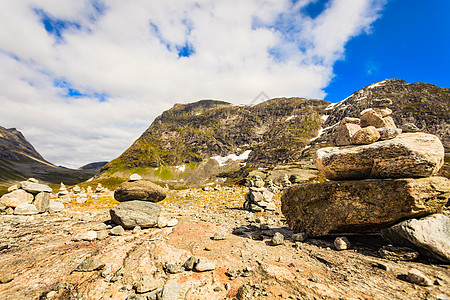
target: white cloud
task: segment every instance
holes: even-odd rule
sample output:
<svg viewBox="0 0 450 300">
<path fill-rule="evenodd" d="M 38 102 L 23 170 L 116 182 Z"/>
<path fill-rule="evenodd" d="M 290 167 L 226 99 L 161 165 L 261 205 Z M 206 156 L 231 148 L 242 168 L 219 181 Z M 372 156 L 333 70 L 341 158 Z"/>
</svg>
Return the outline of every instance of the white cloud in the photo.
<svg viewBox="0 0 450 300">
<path fill-rule="evenodd" d="M 113 159 L 128 147 L 150 124 L 155 117 L 178 102 L 190 102 L 202 99 L 218 99 L 236 103 L 248 103 L 263 90 L 269 97 L 290 96 L 321 98 L 325 96 L 323 90 L 333 77 L 333 64 L 344 56 L 344 46 L 351 38 L 369 30 L 384 3 L 378 0 L 335 0 L 328 3 L 325 10 L 314 19 L 304 14 L 304 7 L 314 0 L 288 1 L 270 0 L 176 1 L 118 0 L 112 1 L 88 0 L 44 1 L 19 0 L 0 2 L 0 122 L 1 126 L 18 128 L 46 159 L 54 163 L 75 167 L 94 161 Z M 53 27 L 55 31 L 48 33 L 42 21 L 45 17 Z M 81 92 L 80 97 L 67 97 L 68 88 Z M 179 51 L 183 48 L 192 54 L 188 57 L 179 57 Z M 106 102 L 99 101 L 99 94 L 106 95 Z"/>
</svg>

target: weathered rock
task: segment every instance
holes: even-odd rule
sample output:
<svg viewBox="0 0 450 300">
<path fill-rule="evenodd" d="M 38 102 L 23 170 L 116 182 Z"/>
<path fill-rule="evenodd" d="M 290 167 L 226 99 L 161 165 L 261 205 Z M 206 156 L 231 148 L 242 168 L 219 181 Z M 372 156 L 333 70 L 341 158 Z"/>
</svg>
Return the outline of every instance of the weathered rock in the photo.
<svg viewBox="0 0 450 300">
<path fill-rule="evenodd" d="M 292 240 L 296 242 L 304 242 L 307 238 L 307 234 L 304 232 L 299 232 L 301 233 L 296 233 L 292 235 Z"/>
<path fill-rule="evenodd" d="M 337 251 L 338 250 L 346 250 L 350 248 L 350 244 L 349 240 L 345 237 L 337 237 L 334 241 L 334 245 Z"/>
<path fill-rule="evenodd" d="M 214 270 L 216 266 L 215 265 L 215 261 L 209 260 L 205 258 L 199 258 L 197 263 L 196 263 L 194 267 L 194 271 L 201 272 Z"/>
<path fill-rule="evenodd" d="M 213 236 L 213 240 L 225 240 L 227 237 L 227 233 L 224 231 L 219 231 L 215 232 Z"/>
<path fill-rule="evenodd" d="M 290 227 L 294 232 L 305 232 L 311 236 L 319 236 L 334 232 L 376 232 L 406 218 L 418 217 L 441 212 L 450 195 L 450 180 L 442 177 L 431 177 L 416 179 L 393 179 L 328 182 L 294 186 L 286 190 L 281 197 L 282 211 L 287 220 Z"/>
<path fill-rule="evenodd" d="M 392 118 L 390 117 L 384 117 L 373 109 L 369 109 L 364 111 L 363 111 L 361 116 L 360 119 L 360 125 L 362 128 L 370 126 L 374 126 L 375 128 L 388 127 L 395 127 L 395 123 L 394 123 Z"/>
<path fill-rule="evenodd" d="M 92 231 L 87 231 L 87 232 L 83 234 L 82 240 L 88 241 L 92 241 L 96 239 L 97 239 L 97 232 L 90 230 Z"/>
<path fill-rule="evenodd" d="M 384 99 L 373 99 L 372 101 L 372 105 L 373 107 L 377 107 L 384 108 L 389 106 L 393 103 L 391 99 L 387 98 L 382 98 Z"/>
<path fill-rule="evenodd" d="M 163 268 L 165 272 L 171 274 L 175 274 L 183 272 L 184 270 L 183 266 L 179 263 L 170 263 L 166 262 Z"/>
<path fill-rule="evenodd" d="M 341 122 L 340 124 L 355 124 L 359 125 L 360 123 L 360 119 L 358 118 L 348 117 L 344 117 Z"/>
<path fill-rule="evenodd" d="M 143 228 L 147 228 L 156 226 L 161 209 L 158 205 L 144 201 L 136 201 L 129 201 L 121 203 L 110 210 L 111 219 L 117 224 L 121 225 L 125 228 L 130 229 L 134 228 L 136 226 L 140 226 Z"/>
<path fill-rule="evenodd" d="M 350 140 L 351 144 L 358 145 L 364 145 L 371 144 L 379 140 L 380 138 L 380 134 L 375 127 L 371 126 L 367 126 L 367 127 L 362 128 L 355 133 L 351 138 Z"/>
<path fill-rule="evenodd" d="M 19 215 L 31 215 L 38 214 L 39 212 L 35 206 L 35 205 L 27 203 L 20 203 L 14 210 L 14 214 Z"/>
<path fill-rule="evenodd" d="M 194 267 L 198 262 L 198 258 L 197 258 L 193 256 L 189 257 L 187 261 L 183 264 L 183 267 L 187 270 L 192 270 Z"/>
<path fill-rule="evenodd" d="M 14 192 L 12 191 L 18 190 L 19 186 L 18 188 L 18 185 L 13 185 L 9 187 L 8 187 L 7 191 L 10 192 Z"/>
<path fill-rule="evenodd" d="M 419 132 L 420 130 L 415 124 L 411 123 L 406 123 L 402 125 L 401 128 L 403 132 L 408 133 L 415 132 Z"/>
<path fill-rule="evenodd" d="M 281 233 L 277 232 L 275 232 L 275 233 L 271 240 L 271 245 L 275 246 L 278 245 L 282 245 L 284 242 L 284 237 Z"/>
<path fill-rule="evenodd" d="M 124 228 L 120 225 L 113 227 L 110 232 L 111 234 L 112 235 L 119 236 L 124 234 L 125 232 Z"/>
<path fill-rule="evenodd" d="M 31 204 L 34 198 L 33 195 L 23 190 L 19 189 L 14 191 L 13 191 L 4 195 L 0 198 L 0 203 L 2 203 L 6 206 L 15 208 L 16 207 L 20 204 L 24 203 L 29 204 Z"/>
<path fill-rule="evenodd" d="M 148 275 L 144 275 L 134 285 L 135 288 L 137 293 L 144 293 L 152 291 L 159 288 L 163 287 L 165 283 L 164 279 L 160 277 L 155 277 Z"/>
<path fill-rule="evenodd" d="M 53 213 L 59 212 L 63 210 L 65 208 L 63 203 L 56 201 L 51 200 L 49 201 L 48 212 Z"/>
<path fill-rule="evenodd" d="M 389 246 L 384 246 L 378 250 L 378 252 L 382 258 L 387 259 L 393 261 L 410 261 L 414 260 L 419 257 L 419 253 L 416 251 L 408 247 L 400 247 L 388 245 Z"/>
<path fill-rule="evenodd" d="M 171 282 L 171 283 L 166 284 L 163 288 L 161 292 L 161 296 L 157 299 L 166 300 L 179 300 L 180 286 L 179 284 L 175 282 Z"/>
<path fill-rule="evenodd" d="M 139 180 L 137 181 L 130 181 L 122 183 L 114 192 L 114 197 L 117 201 L 121 202 L 133 200 L 137 200 L 154 202 L 158 202 L 162 200 L 166 197 L 166 193 L 163 188 L 149 181 L 143 180 Z"/>
<path fill-rule="evenodd" d="M 433 285 L 433 281 L 431 280 L 423 274 L 423 273 L 416 269 L 410 269 L 408 272 L 406 279 L 410 282 L 416 284 L 424 286 L 429 286 Z"/>
<path fill-rule="evenodd" d="M 396 137 L 403 132 L 402 131 L 402 130 L 397 128 L 391 127 L 384 127 L 380 128 L 377 128 L 378 133 L 379 131 L 380 136 L 380 140 L 383 140 L 392 139 Z"/>
<path fill-rule="evenodd" d="M 137 181 L 142 179 L 142 177 L 140 175 L 136 174 L 131 174 L 129 180 L 132 181 Z"/>
<path fill-rule="evenodd" d="M 106 239 L 109 235 L 107 230 L 101 230 L 96 232 L 97 234 L 97 238 L 98 240 L 102 240 Z"/>
<path fill-rule="evenodd" d="M 86 259 L 76 267 L 74 271 L 79 272 L 89 272 L 101 269 L 105 266 L 105 263 L 101 262 L 99 259 L 94 257 L 95 258 L 88 258 Z"/>
<path fill-rule="evenodd" d="M 444 162 L 444 149 L 438 137 L 430 134 L 420 133 L 408 133 L 389 140 L 379 141 L 369 145 L 338 147 L 330 147 L 319 149 L 316 153 L 314 160 L 315 165 L 324 176 L 331 180 L 363 179 L 370 178 L 394 178 L 427 177 L 437 173 Z"/>
<path fill-rule="evenodd" d="M 404 221 L 382 231 L 382 236 L 392 243 L 396 245 L 414 248 L 418 250 L 424 255 L 446 262 L 450 262 L 450 218 L 442 214 L 436 214 L 420 219 L 412 219 Z"/>
<path fill-rule="evenodd" d="M 382 108 L 383 107 L 374 107 L 373 110 L 377 113 L 383 117 L 384 117 L 388 116 L 392 114 L 392 110 L 386 107 Z"/>
<path fill-rule="evenodd" d="M 33 203 L 36 207 L 40 213 L 42 213 L 48 210 L 50 202 L 50 193 L 46 192 L 41 192 L 36 195 Z"/>
<path fill-rule="evenodd" d="M 24 190 L 28 192 L 33 194 L 37 194 L 41 192 L 46 192 L 50 193 L 53 191 L 52 190 L 49 186 L 42 184 L 37 183 L 28 181 L 23 181 L 19 183 L 19 187 Z"/>
<path fill-rule="evenodd" d="M 361 128 L 360 125 L 352 123 L 344 123 L 344 125 L 341 121 L 341 123 L 338 128 L 337 128 L 333 138 L 333 144 L 337 146 L 343 146 L 350 145 L 351 143 L 351 139 L 355 133 L 362 129 Z"/>
</svg>

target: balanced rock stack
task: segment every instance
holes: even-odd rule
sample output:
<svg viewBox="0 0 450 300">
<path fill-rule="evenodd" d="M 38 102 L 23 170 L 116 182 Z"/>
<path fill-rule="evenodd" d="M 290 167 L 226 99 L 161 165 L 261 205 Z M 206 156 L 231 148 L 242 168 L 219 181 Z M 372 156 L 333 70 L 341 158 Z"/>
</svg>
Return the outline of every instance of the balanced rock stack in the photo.
<svg viewBox="0 0 450 300">
<path fill-rule="evenodd" d="M 433 135 L 419 132 L 401 133 L 389 115 L 392 111 L 386 106 L 392 103 L 389 99 L 373 100 L 375 108 L 362 111 L 361 118 L 344 118 L 335 131 L 334 142 L 336 146 L 319 149 L 316 153 L 314 160 L 315 165 L 326 178 L 333 181 L 291 187 L 282 194 L 282 210 L 293 232 L 305 232 L 310 236 L 321 236 L 329 233 L 346 232 L 377 232 L 402 220 L 423 217 L 433 214 L 441 213 L 450 196 L 450 181 L 442 177 L 432 176 L 438 172 L 444 161 L 444 149 L 438 137 Z"/>
<path fill-rule="evenodd" d="M 4 195 L 0 198 L 0 205 L 5 206 L 6 208 L 6 212 L 10 214 L 23 215 L 30 215 L 47 212 L 48 211 L 55 212 L 64 208 L 61 203 L 58 203 L 50 200 L 52 190 L 49 186 L 39 183 L 35 178 L 30 178 L 26 181 L 23 181 L 16 185 L 12 186 L 7 190 L 10 192 Z"/>
<path fill-rule="evenodd" d="M 166 196 L 164 189 L 150 181 L 142 180 L 140 176 L 136 174 L 130 175 L 130 180 L 121 184 L 114 192 L 114 198 L 121 203 L 110 209 L 111 219 L 117 224 L 126 229 L 131 229 L 137 226 L 143 228 L 156 227 L 158 224 L 158 219 L 160 215 L 161 209 L 159 206 L 153 203 L 163 200 Z"/>
<path fill-rule="evenodd" d="M 256 176 L 255 181 L 251 180 L 251 186 L 249 187 L 249 191 L 245 196 L 245 201 L 242 207 L 246 210 L 254 212 L 272 211 L 277 210 L 274 201 L 273 203 L 274 194 L 266 188 L 264 187 L 265 183 L 259 176 Z"/>
</svg>

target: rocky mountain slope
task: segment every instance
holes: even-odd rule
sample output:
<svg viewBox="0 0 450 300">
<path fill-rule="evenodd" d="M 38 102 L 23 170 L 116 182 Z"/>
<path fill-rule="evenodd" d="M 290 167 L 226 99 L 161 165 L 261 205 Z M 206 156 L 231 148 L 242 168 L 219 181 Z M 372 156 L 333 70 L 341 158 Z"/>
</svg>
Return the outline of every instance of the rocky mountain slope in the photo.
<svg viewBox="0 0 450 300">
<path fill-rule="evenodd" d="M 205 100 L 188 104 L 177 104 L 169 110 L 162 113 L 132 146 L 117 158 L 105 165 L 99 176 L 111 176 L 126 177 L 133 172 L 142 173 L 148 178 L 165 182 L 185 180 L 184 182 L 197 183 L 209 178 L 232 171 L 255 168 L 288 168 L 281 165 L 296 163 L 302 168 L 312 168 L 308 163 L 318 148 L 328 145 L 335 126 L 345 117 L 358 117 L 362 110 L 369 108 L 373 99 L 382 98 L 393 99 L 392 116 L 399 127 L 406 123 L 414 123 L 424 132 L 435 134 L 442 140 L 447 153 L 445 173 L 448 169 L 450 150 L 450 89 L 424 83 L 408 83 L 399 79 L 388 79 L 370 85 L 357 91 L 343 101 L 332 104 L 326 101 L 300 98 L 284 98 L 272 99 L 254 106 L 235 106 L 223 101 Z M 231 154 L 239 155 L 249 150 L 248 156 L 242 156 L 241 164 L 226 158 L 232 158 Z"/>
<path fill-rule="evenodd" d="M 8 129 L 0 126 L 0 194 L 8 186 L 12 183 L 18 180 L 23 180 L 33 176 L 46 183 L 59 183 L 63 181 L 69 184 L 81 182 L 93 176 L 95 172 L 87 170 L 75 170 L 59 167 L 52 164 L 44 159 L 18 130 L 14 128 Z"/>
</svg>

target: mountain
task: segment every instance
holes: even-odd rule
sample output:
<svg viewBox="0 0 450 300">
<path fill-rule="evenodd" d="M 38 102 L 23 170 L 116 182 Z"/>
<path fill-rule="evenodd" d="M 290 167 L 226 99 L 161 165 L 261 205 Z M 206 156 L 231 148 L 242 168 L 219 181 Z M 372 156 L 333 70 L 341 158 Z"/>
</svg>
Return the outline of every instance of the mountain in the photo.
<svg viewBox="0 0 450 300">
<path fill-rule="evenodd" d="M 53 184 L 59 183 L 62 181 L 69 184 L 73 184 L 84 181 L 94 175 L 96 171 L 75 170 L 59 167 L 52 164 L 44 159 L 26 139 L 23 134 L 14 128 L 7 129 L 0 126 L 0 194 L 5 188 L 18 181 L 33 177 L 43 182 Z"/>
<path fill-rule="evenodd" d="M 96 172 L 100 170 L 104 165 L 108 163 L 109 162 L 103 161 L 105 162 L 93 162 L 85 165 L 79 168 L 79 169 L 84 170 L 91 170 Z"/>
<path fill-rule="evenodd" d="M 289 174 L 294 169 L 305 169 L 311 171 L 305 179 L 318 175 L 312 171 L 311 159 L 317 149 L 321 147 L 329 146 L 334 128 L 344 117 L 359 117 L 361 111 L 370 107 L 372 99 L 383 98 L 393 99 L 392 116 L 398 126 L 407 123 L 415 123 L 422 131 L 434 134 L 440 137 L 446 150 L 446 164 L 443 169 L 444 175 L 448 176 L 450 153 L 450 89 L 426 83 L 408 83 L 400 79 L 387 79 L 362 88 L 338 103 L 332 103 L 322 100 L 299 98 L 282 98 L 272 99 L 254 106 L 236 106 L 223 101 L 211 100 L 203 100 L 188 104 L 177 104 L 157 117 L 148 129 L 121 155 L 104 166 L 97 177 L 100 178 L 109 176 L 126 177 L 134 171 L 152 180 L 164 182 L 183 182 L 188 185 L 204 183 L 212 178 L 229 176 L 233 172 L 240 169 L 240 175 L 257 168 L 267 170 L 280 170 L 279 174 Z"/>
</svg>

